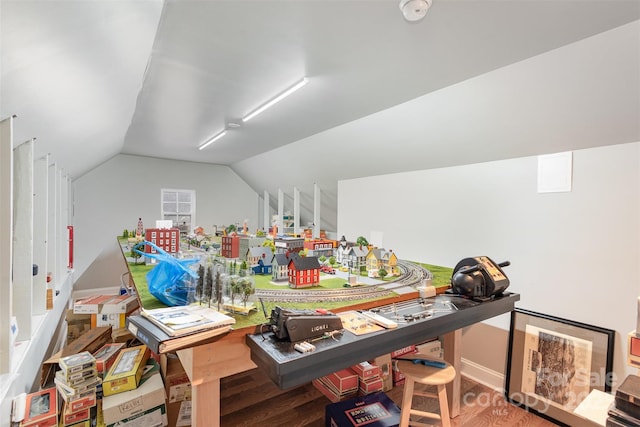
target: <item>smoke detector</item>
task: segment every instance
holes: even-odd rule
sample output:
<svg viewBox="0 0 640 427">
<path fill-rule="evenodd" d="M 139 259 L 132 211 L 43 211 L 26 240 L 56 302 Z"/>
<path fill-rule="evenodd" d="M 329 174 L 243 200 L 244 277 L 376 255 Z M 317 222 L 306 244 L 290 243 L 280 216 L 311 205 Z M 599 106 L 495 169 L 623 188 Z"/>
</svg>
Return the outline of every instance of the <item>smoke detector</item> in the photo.
<svg viewBox="0 0 640 427">
<path fill-rule="evenodd" d="M 421 20 L 425 17 L 428 10 L 432 3 L 432 0 L 400 0 L 399 7 L 405 19 L 410 22 L 413 22 Z"/>
</svg>

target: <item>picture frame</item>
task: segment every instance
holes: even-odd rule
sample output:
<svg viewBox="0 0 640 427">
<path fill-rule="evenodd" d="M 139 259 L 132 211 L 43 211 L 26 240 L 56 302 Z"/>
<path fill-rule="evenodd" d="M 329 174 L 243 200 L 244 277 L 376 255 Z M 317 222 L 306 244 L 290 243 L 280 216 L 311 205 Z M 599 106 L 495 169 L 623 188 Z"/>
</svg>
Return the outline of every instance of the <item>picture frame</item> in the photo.
<svg viewBox="0 0 640 427">
<path fill-rule="evenodd" d="M 615 331 L 523 309 L 517 308 L 511 314 L 507 367 L 505 379 L 505 397 L 511 403 L 535 413 L 560 425 L 573 426 L 590 424 L 576 410 L 580 404 L 594 389 L 610 393 L 612 384 L 612 372 Z"/>
</svg>

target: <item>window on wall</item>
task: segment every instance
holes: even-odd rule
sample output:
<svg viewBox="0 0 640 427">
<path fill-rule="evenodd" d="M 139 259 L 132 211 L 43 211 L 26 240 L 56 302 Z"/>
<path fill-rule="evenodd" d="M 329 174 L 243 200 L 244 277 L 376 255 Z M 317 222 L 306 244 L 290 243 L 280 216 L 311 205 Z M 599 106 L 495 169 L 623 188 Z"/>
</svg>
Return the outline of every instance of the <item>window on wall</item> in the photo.
<svg viewBox="0 0 640 427">
<path fill-rule="evenodd" d="M 162 189 L 162 218 L 165 220 L 172 220 L 173 226 L 180 229 L 181 234 L 186 234 L 191 232 L 195 226 L 195 208 L 196 196 L 194 190 Z"/>
</svg>

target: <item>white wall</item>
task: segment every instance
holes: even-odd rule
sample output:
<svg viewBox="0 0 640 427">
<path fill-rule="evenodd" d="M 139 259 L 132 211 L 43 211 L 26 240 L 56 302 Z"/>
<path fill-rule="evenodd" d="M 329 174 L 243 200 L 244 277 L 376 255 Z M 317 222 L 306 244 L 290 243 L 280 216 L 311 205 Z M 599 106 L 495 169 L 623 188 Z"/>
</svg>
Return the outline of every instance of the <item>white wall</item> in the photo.
<svg viewBox="0 0 640 427">
<path fill-rule="evenodd" d="M 196 224 L 204 227 L 207 232 L 213 232 L 213 225 L 236 223 L 248 218 L 250 227 L 257 227 L 259 215 L 257 194 L 227 166 L 167 160 L 127 155 L 118 155 L 73 182 L 74 190 L 75 264 L 76 288 L 117 286 L 120 282 L 122 259 L 115 239 L 125 229 L 134 230 L 140 216 L 147 227 L 155 226 L 155 219 L 161 219 L 161 188 L 196 190 Z"/>
<path fill-rule="evenodd" d="M 509 290 L 521 294 L 518 307 L 616 330 L 617 334 L 613 368 L 620 379 L 625 376 L 626 333 L 636 328 L 636 300 L 640 293 L 640 142 L 575 151 L 573 155 L 573 191 L 566 193 L 537 194 L 537 156 L 463 166 L 394 174 L 342 181 L 338 185 L 338 234 L 354 240 L 358 235 L 369 236 L 373 230 L 382 232 L 384 246 L 395 251 L 400 258 L 453 267 L 461 258 L 486 254 L 498 262 L 509 260 L 513 264 L 505 269 L 511 283 Z M 487 323 L 505 329 L 509 327 L 508 314 Z M 505 348 L 496 348 L 497 358 L 504 357 Z"/>
</svg>

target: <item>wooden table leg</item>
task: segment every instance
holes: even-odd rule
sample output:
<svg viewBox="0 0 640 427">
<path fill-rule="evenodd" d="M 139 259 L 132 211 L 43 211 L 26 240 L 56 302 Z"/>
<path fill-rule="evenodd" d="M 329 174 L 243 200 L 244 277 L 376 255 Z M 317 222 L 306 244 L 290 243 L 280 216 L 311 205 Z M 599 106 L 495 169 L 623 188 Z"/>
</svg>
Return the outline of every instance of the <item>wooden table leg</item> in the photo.
<svg viewBox="0 0 640 427">
<path fill-rule="evenodd" d="M 220 427 L 220 378 L 196 385 L 192 385 L 192 426 L 209 426 Z"/>
<path fill-rule="evenodd" d="M 220 379 L 228 376 L 255 368 L 257 366 L 250 360 L 250 349 L 246 346 L 244 334 L 231 334 L 218 341 L 178 351 L 178 356 L 190 380 L 192 388 L 192 427 L 220 427 Z"/>
<path fill-rule="evenodd" d="M 443 339 L 444 359 L 448 362 L 456 369 L 456 376 L 454 380 L 446 386 L 449 405 L 450 418 L 456 418 L 460 413 L 461 389 L 461 352 L 462 330 L 459 329 L 443 335 Z"/>
</svg>

